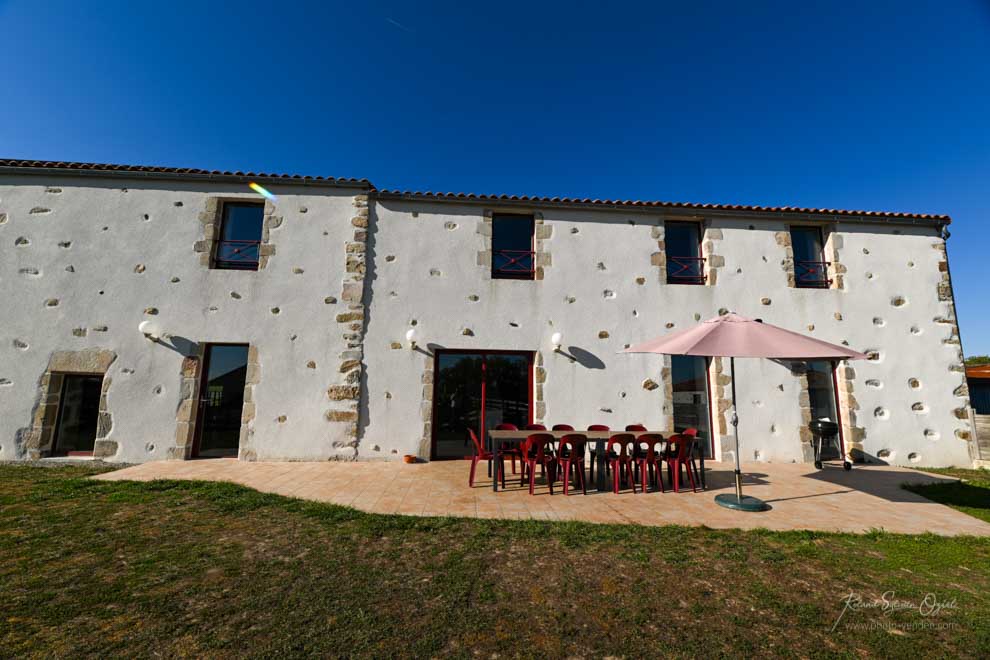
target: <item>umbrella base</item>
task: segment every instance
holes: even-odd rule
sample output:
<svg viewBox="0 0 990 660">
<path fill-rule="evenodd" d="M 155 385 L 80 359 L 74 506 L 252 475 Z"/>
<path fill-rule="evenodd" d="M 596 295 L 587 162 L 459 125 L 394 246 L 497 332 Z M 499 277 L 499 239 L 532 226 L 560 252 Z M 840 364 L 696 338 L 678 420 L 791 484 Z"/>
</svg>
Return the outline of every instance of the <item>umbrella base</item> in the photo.
<svg viewBox="0 0 990 660">
<path fill-rule="evenodd" d="M 760 499 L 749 496 L 743 496 L 739 498 L 734 494 L 719 494 L 714 498 L 717 504 L 726 508 L 743 511 L 755 512 L 766 511 L 772 508 Z"/>
</svg>

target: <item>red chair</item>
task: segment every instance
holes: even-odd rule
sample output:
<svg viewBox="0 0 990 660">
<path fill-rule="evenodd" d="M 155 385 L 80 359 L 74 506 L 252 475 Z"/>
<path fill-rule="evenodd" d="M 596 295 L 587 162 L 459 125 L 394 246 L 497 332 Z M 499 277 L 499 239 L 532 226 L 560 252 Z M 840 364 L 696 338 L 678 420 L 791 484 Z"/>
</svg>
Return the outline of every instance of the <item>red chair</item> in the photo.
<svg viewBox="0 0 990 660">
<path fill-rule="evenodd" d="M 666 454 L 666 459 L 669 479 L 673 485 L 675 492 L 679 492 L 680 473 L 682 466 L 686 471 L 694 492 L 697 492 L 694 476 L 694 467 L 691 460 L 695 439 L 685 434 L 677 434 L 670 437 L 668 441 L 668 450 Z"/>
<path fill-rule="evenodd" d="M 529 492 L 533 496 L 535 485 L 535 468 L 538 463 L 541 467 L 541 472 L 546 473 L 551 495 L 553 494 L 554 469 L 556 464 L 556 459 L 553 454 L 553 448 L 554 436 L 547 433 L 536 433 L 527 437 L 523 445 L 523 473 L 519 484 L 523 486 L 527 468 L 529 473 Z"/>
<path fill-rule="evenodd" d="M 614 493 L 619 494 L 621 476 L 625 474 L 627 484 L 631 486 L 634 493 L 637 491 L 633 471 L 632 457 L 630 453 L 630 449 L 635 440 L 635 436 L 630 433 L 619 433 L 610 437 L 606 446 L 606 461 L 612 472 Z"/>
<path fill-rule="evenodd" d="M 565 424 L 557 424 L 552 427 L 552 431 L 573 431 L 575 430 L 573 426 Z"/>
<path fill-rule="evenodd" d="M 587 494 L 584 472 L 585 470 L 584 461 L 586 436 L 578 434 L 569 434 L 560 439 L 557 461 L 561 469 L 561 476 L 563 483 L 563 494 L 567 496 L 570 482 L 575 473 L 582 490 L 583 494 Z"/>
<path fill-rule="evenodd" d="M 597 464 L 597 453 L 596 444 L 589 442 L 589 452 L 590 456 L 589 471 L 589 479 L 594 479 L 594 470 Z M 588 431 L 600 431 L 609 432 L 610 428 L 606 425 L 594 424 L 587 428 Z"/>
<path fill-rule="evenodd" d="M 475 449 L 475 453 L 471 458 L 471 465 L 469 479 L 469 487 L 473 487 L 474 483 L 477 464 L 481 461 L 486 460 L 493 460 L 497 458 L 496 463 L 496 479 L 501 479 L 502 488 L 505 489 L 504 466 L 504 459 L 500 456 L 496 457 L 489 451 L 485 449 L 473 430 L 467 429 Z"/>
<path fill-rule="evenodd" d="M 648 491 L 647 484 L 654 482 L 654 471 L 659 477 L 658 482 L 660 491 L 665 493 L 662 477 L 662 463 L 664 459 L 665 441 L 663 435 L 654 433 L 644 433 L 635 438 L 634 449 L 631 459 L 632 463 L 638 470 L 641 482 L 641 489 L 644 493 Z"/>
<path fill-rule="evenodd" d="M 503 442 L 501 446 L 500 451 L 504 456 L 508 456 L 511 460 L 511 466 L 512 474 L 516 474 L 516 461 L 518 458 L 521 462 L 521 447 L 522 441 L 510 443 Z M 503 423 L 495 426 L 494 430 L 500 430 L 517 431 L 518 429 L 516 425 L 508 423 Z"/>
<path fill-rule="evenodd" d="M 690 454 L 691 463 L 694 468 L 696 474 L 700 474 L 697 461 L 696 462 L 695 449 L 699 449 L 699 442 L 697 438 L 698 430 L 694 427 L 685 429 L 682 433 L 694 439 L 695 441 L 692 447 Z"/>
<path fill-rule="evenodd" d="M 628 432 L 644 432 L 648 430 L 645 426 L 638 424 L 634 424 L 628 425 L 624 428 Z"/>
<path fill-rule="evenodd" d="M 546 426 L 541 424 L 534 423 L 532 424 L 527 424 L 524 428 L 524 430 L 528 430 L 543 431 L 547 430 Z"/>
</svg>

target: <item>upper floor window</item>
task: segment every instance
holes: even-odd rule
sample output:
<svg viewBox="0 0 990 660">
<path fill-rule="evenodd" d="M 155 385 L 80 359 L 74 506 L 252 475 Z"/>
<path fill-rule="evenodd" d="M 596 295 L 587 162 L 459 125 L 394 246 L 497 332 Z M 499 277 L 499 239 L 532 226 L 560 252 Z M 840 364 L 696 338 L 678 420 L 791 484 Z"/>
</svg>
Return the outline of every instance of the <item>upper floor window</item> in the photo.
<svg viewBox="0 0 990 660">
<path fill-rule="evenodd" d="M 704 284 L 706 280 L 704 269 L 705 260 L 701 255 L 701 237 L 700 226 L 693 222 L 665 222 L 666 281 L 670 284 Z"/>
<path fill-rule="evenodd" d="M 221 221 L 214 259 L 214 269 L 258 270 L 259 262 L 259 247 L 261 242 L 264 213 L 264 204 L 234 202 L 223 204 Z"/>
<path fill-rule="evenodd" d="M 496 279 L 534 279 L 535 271 L 534 230 L 534 216 L 528 215 L 492 214 L 492 277 Z"/>
<path fill-rule="evenodd" d="M 791 239 L 794 258 L 795 280 L 795 285 L 800 288 L 828 288 L 832 282 L 828 277 L 828 268 L 830 264 L 824 260 L 823 244 L 824 244 L 821 228 L 813 226 L 795 226 L 790 229 Z"/>
</svg>

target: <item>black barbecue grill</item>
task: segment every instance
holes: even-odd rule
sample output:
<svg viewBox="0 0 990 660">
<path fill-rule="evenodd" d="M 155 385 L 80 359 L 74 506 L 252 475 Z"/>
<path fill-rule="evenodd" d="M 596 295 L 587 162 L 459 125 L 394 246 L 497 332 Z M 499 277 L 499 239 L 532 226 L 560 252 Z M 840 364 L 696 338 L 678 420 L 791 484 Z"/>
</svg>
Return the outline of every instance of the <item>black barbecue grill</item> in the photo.
<svg viewBox="0 0 990 660">
<path fill-rule="evenodd" d="M 826 419 L 821 419 L 810 421 L 809 428 L 813 436 L 814 460 L 814 464 L 817 469 L 822 469 L 822 450 L 826 444 L 831 445 L 836 451 L 837 455 L 843 459 L 843 468 L 846 470 L 851 470 L 851 464 L 844 455 L 843 457 L 841 443 L 839 437 L 839 428 L 838 424 Z"/>
</svg>

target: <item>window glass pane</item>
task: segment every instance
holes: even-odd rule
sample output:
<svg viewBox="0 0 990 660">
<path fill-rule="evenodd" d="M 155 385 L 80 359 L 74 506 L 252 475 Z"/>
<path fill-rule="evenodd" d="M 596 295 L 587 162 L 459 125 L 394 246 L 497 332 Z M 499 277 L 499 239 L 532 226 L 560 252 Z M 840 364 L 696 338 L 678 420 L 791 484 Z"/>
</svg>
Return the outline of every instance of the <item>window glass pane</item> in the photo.
<svg viewBox="0 0 990 660">
<path fill-rule="evenodd" d="M 434 378 L 434 431 L 435 443 L 432 457 L 436 459 L 461 458 L 471 455 L 474 451 L 466 429 L 472 429 L 481 441 L 487 441 L 487 431 L 502 423 L 511 423 L 522 429 L 528 422 L 530 403 L 530 370 L 531 356 L 526 354 L 490 353 L 442 353 L 438 357 L 436 374 Z M 485 429 L 480 428 L 483 417 Z"/>
<path fill-rule="evenodd" d="M 834 422 L 838 421 L 835 402 L 832 364 L 826 361 L 807 362 L 807 374 L 812 420 L 827 419 Z"/>
<path fill-rule="evenodd" d="M 971 381 L 969 386 L 972 404 L 977 415 L 990 415 L 990 381 Z"/>
<path fill-rule="evenodd" d="M 263 205 L 251 204 L 225 204 L 224 209 L 224 217 L 221 240 L 245 240 L 260 241 L 262 233 L 263 215 Z"/>
<path fill-rule="evenodd" d="M 60 410 L 53 451 L 54 455 L 65 455 L 71 452 L 90 452 L 94 449 L 102 384 L 102 376 L 65 375 L 59 403 Z"/>
<path fill-rule="evenodd" d="M 493 277 L 519 278 L 524 279 L 531 278 L 534 270 L 533 243 L 534 220 L 532 216 L 508 215 L 495 214 L 493 218 L 492 243 L 493 247 L 492 264 Z"/>
<path fill-rule="evenodd" d="M 794 258 L 795 277 L 797 286 L 827 287 L 827 270 L 824 264 L 822 238 L 821 230 L 817 227 L 792 227 L 790 231 L 791 235 Z"/>
<path fill-rule="evenodd" d="M 674 429 L 679 433 L 689 428 L 696 428 L 698 432 L 698 440 L 707 457 L 711 457 L 711 442 L 707 370 L 707 360 L 703 356 L 671 356 L 671 370 L 673 397 Z"/>
<path fill-rule="evenodd" d="M 207 354 L 208 371 L 200 401 L 202 422 L 198 456 L 236 456 L 238 449 L 248 357 L 248 345 L 210 345 Z"/>
<path fill-rule="evenodd" d="M 264 207 L 258 204 L 225 204 L 223 210 L 223 220 L 216 254 L 215 263 L 218 268 L 235 268 L 256 269 L 259 253 L 258 247 L 262 234 Z"/>
<path fill-rule="evenodd" d="M 698 224 L 685 222 L 667 222 L 665 226 L 665 249 L 667 264 L 667 283 L 685 283 L 698 284 L 703 283 L 703 263 L 700 257 L 700 249 L 699 242 L 700 230 Z"/>
<path fill-rule="evenodd" d="M 485 419 L 486 431 L 492 429 L 499 424 L 510 423 L 522 429 L 529 421 L 529 357 L 524 355 L 488 354 L 486 358 L 485 371 L 486 390 L 485 403 Z"/>
</svg>

